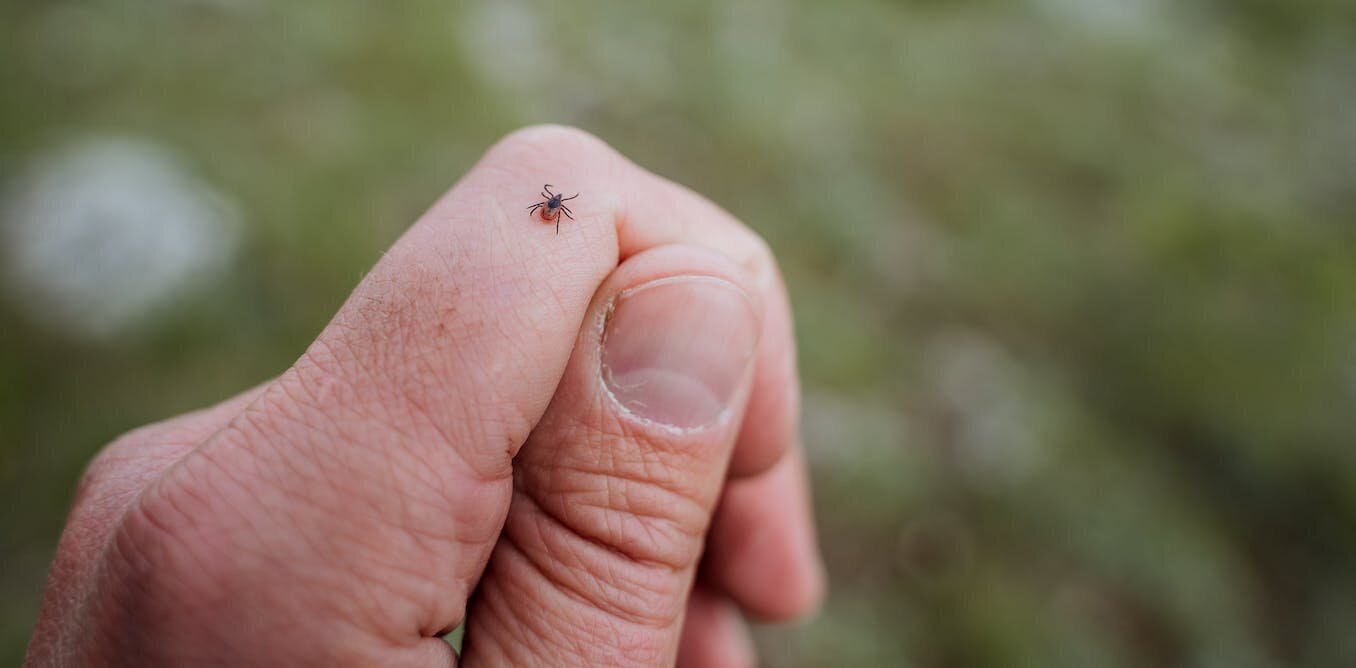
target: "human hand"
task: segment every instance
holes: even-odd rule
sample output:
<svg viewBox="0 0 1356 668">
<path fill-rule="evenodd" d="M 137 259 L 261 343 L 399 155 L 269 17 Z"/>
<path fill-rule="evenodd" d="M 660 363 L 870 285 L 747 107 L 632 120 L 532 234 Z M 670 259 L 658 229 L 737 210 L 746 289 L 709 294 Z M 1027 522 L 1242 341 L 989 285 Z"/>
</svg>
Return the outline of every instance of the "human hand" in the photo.
<svg viewBox="0 0 1356 668">
<path fill-rule="evenodd" d="M 27 665 L 456 665 L 459 659 L 439 636 L 467 619 L 463 665 L 741 665 L 755 662 L 738 609 L 766 619 L 788 619 L 812 610 L 823 591 L 797 434 L 798 393 L 788 303 L 774 262 L 764 242 L 708 201 L 636 167 L 591 136 L 568 128 L 540 127 L 517 132 L 499 144 L 390 249 L 301 358 L 280 377 L 212 408 L 139 429 L 110 444 L 92 463 L 79 489 L 56 556 L 27 660 Z M 581 194 L 560 232 L 525 213 L 545 181 Z"/>
</svg>

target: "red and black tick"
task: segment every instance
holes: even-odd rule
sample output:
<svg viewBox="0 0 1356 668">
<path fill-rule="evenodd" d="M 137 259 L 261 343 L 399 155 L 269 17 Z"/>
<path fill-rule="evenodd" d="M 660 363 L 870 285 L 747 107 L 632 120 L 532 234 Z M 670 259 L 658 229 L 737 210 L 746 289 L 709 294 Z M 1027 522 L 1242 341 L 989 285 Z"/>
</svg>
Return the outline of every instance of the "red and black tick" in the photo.
<svg viewBox="0 0 1356 668">
<path fill-rule="evenodd" d="M 562 213 L 573 221 L 572 211 L 563 202 L 578 198 L 578 193 L 569 197 L 551 192 L 552 185 L 545 184 L 541 196 L 546 199 L 527 208 L 530 215 L 540 209 L 542 219 L 547 222 L 555 222 L 557 235 L 559 230 L 560 217 Z"/>
</svg>

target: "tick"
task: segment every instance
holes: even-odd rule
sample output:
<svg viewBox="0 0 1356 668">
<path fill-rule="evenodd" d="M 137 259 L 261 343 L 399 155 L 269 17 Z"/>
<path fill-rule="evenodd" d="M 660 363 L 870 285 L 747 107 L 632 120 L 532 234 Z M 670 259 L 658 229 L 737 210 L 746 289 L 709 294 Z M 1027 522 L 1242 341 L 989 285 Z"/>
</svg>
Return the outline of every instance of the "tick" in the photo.
<svg viewBox="0 0 1356 668">
<path fill-rule="evenodd" d="M 578 198 L 578 193 L 570 197 L 564 197 L 563 194 L 551 193 L 551 184 L 545 184 L 541 196 L 546 199 L 527 208 L 530 215 L 540 209 L 542 219 L 547 222 L 555 222 L 557 235 L 559 230 L 560 217 L 562 213 L 573 221 L 572 212 L 563 202 Z"/>
</svg>

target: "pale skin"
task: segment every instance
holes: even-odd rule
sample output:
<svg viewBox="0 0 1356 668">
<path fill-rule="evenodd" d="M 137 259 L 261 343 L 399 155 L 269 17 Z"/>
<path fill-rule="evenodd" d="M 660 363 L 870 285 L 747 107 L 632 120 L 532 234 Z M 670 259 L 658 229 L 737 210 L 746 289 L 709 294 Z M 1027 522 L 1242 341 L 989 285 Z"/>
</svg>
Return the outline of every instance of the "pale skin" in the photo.
<svg viewBox="0 0 1356 668">
<path fill-rule="evenodd" d="M 25 665 L 380 665 L 385 666 L 606 665 L 751 666 L 757 661 L 742 618 L 789 621 L 815 610 L 825 592 L 797 427 L 799 406 L 789 306 L 775 261 L 759 237 L 708 200 L 639 168 L 592 136 L 566 127 L 544 126 L 518 131 L 496 145 L 386 253 L 297 362 L 280 376 L 214 407 L 135 430 L 103 449 L 81 482 L 54 563 Z M 669 407 L 667 377 L 641 362 L 697 335 L 658 340 L 644 325 L 679 313 L 710 314 L 709 302 L 728 315 L 706 321 L 748 361 L 702 369 L 710 387 Z M 522 212 L 543 182 L 582 193 L 561 232 Z M 437 636 L 467 621 L 462 657 Z"/>
</svg>

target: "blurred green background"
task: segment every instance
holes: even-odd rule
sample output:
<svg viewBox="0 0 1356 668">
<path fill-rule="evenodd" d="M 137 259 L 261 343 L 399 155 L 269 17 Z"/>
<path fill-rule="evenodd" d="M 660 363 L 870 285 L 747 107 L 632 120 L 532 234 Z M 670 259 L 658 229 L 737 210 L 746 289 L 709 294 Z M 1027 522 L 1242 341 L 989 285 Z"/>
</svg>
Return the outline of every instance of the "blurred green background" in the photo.
<svg viewBox="0 0 1356 668">
<path fill-rule="evenodd" d="M 1346 0 L 1090 0 L 611 3 L 433 2 L 0 0 L 0 270 L 0 664 L 20 660 L 46 572 L 75 482 L 97 448 L 128 428 L 220 400 L 286 368 L 388 245 L 498 137 L 524 124 L 555 120 L 591 130 L 643 165 L 708 195 L 765 235 L 780 257 L 793 295 L 805 383 L 805 429 L 833 594 L 815 623 L 757 630 L 766 664 L 777 666 L 1315 666 L 1356 666 L 1356 7 Z"/>
</svg>

